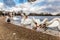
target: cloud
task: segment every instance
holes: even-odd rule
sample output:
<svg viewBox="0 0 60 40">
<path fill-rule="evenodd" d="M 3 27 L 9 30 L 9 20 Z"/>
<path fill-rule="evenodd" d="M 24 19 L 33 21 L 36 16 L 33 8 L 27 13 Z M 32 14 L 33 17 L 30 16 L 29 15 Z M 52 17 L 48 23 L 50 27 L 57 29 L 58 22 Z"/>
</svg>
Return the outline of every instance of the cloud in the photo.
<svg viewBox="0 0 60 40">
<path fill-rule="evenodd" d="M 1 11 L 4 7 L 4 4 L 0 2 L 0 9 Z"/>
<path fill-rule="evenodd" d="M 4 5 L 9 6 L 7 7 L 12 7 L 16 5 L 14 1 L 12 0 L 3 0 Z"/>
<path fill-rule="evenodd" d="M 21 1 L 21 0 L 12 0 L 12 2 L 10 0 L 8 4 L 8 0 L 6 1 L 6 0 L 4 0 L 1 4 L 0 8 L 3 8 L 6 9 L 7 8 L 8 10 L 12 10 L 12 9 L 16 11 L 16 10 L 19 10 L 20 9 L 20 10 L 23 10 L 24 12 L 29 12 L 30 13 L 30 12 L 35 12 L 38 13 L 42 11 L 51 12 L 52 13 L 52 12 L 59 12 L 60 9 L 60 0 L 37 0 L 33 2 L 27 2 L 27 0 L 26 0 L 25 1 L 23 0 Z M 9 4 L 11 2 L 11 4 Z M 24 2 L 23 4 L 22 2 Z M 4 3 L 6 3 L 4 4 Z M 5 5 L 5 4 L 7 4 Z M 3 6 L 4 6 L 4 7 Z M 11 6 L 11 7 L 10 7 Z M 17 7 L 16 7 L 17 6 Z"/>
<path fill-rule="evenodd" d="M 45 0 L 48 2 L 53 2 L 57 0 L 55 0 Z"/>
<path fill-rule="evenodd" d="M 46 12 L 50 12 L 51 14 L 52 12 L 59 12 L 60 9 L 60 1 L 59 0 L 43 0 L 43 1 L 37 0 L 37 1 L 33 2 L 33 5 L 32 5 L 33 7 L 32 7 L 34 11 L 36 12 L 35 10 L 37 10 L 37 9 L 41 11 L 46 11 Z M 36 7 L 35 9 L 34 7 Z M 38 6 L 39 8 L 37 8 Z M 37 12 L 38 12 L 38 11 Z"/>
</svg>

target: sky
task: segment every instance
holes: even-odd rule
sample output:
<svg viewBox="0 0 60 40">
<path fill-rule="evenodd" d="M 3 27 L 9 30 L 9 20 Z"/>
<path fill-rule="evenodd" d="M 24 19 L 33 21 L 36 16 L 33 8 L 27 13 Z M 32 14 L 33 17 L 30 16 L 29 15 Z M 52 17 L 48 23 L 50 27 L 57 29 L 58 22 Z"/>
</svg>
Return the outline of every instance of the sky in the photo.
<svg viewBox="0 0 60 40">
<path fill-rule="evenodd" d="M 0 2 L 2 2 L 7 6 L 11 7 L 22 3 L 26 2 L 26 0 L 2 0 L 4 1 L 0 0 Z"/>
<path fill-rule="evenodd" d="M 59 12 L 60 8 L 60 0 L 37 0 L 33 2 L 29 2 L 26 0 L 0 0 L 0 9 L 4 8 L 2 9 L 6 8 L 4 9 L 9 9 L 13 7 L 16 9 L 15 6 L 18 5 L 18 7 L 22 8 L 19 6 L 22 6 L 25 13 L 26 12 L 42 12 L 40 11 L 49 12 Z"/>
</svg>

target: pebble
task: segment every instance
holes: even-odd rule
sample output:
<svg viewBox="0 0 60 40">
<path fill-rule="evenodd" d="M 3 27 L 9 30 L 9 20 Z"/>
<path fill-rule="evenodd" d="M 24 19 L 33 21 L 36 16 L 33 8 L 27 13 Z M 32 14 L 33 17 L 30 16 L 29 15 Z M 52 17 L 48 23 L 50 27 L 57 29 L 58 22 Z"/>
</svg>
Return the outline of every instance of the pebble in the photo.
<svg viewBox="0 0 60 40">
<path fill-rule="evenodd" d="M 16 33 L 13 33 L 13 35 L 16 35 Z"/>
</svg>

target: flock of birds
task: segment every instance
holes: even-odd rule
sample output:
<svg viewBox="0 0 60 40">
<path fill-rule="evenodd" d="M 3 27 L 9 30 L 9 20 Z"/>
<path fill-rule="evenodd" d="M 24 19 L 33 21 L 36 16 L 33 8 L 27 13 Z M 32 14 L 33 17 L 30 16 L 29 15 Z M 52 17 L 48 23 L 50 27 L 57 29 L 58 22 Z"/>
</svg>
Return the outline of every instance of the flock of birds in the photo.
<svg viewBox="0 0 60 40">
<path fill-rule="evenodd" d="M 34 16 L 32 19 L 28 18 L 28 16 L 24 14 L 20 14 L 22 15 L 21 18 L 22 16 L 21 23 L 19 23 L 25 26 L 29 25 L 33 27 L 32 28 L 35 30 L 38 28 L 44 28 L 45 32 L 49 26 L 49 28 L 52 28 L 57 27 L 60 32 L 60 18 L 55 18 L 49 21 L 46 17 L 42 22 L 40 19 L 36 19 Z M 16 20 L 18 18 L 13 18 L 13 16 L 11 14 L 10 12 L 10 16 L 5 17 L 7 18 L 7 21 L 9 24 L 12 19 Z"/>
</svg>

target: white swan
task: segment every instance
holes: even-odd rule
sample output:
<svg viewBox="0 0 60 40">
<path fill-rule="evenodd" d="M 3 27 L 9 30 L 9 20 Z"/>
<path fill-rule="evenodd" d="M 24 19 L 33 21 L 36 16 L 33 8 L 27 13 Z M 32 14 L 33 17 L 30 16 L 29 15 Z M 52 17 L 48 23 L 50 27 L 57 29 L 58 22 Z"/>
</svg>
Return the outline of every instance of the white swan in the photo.
<svg viewBox="0 0 60 40">
<path fill-rule="evenodd" d="M 32 24 L 32 19 L 28 18 L 29 17 L 25 18 L 23 17 L 21 20 L 21 25 L 25 26 L 27 28 L 31 29 L 34 28 L 30 25 Z"/>
<path fill-rule="evenodd" d="M 36 27 L 36 23 L 35 25 L 36 22 L 38 27 L 40 24 L 40 20 L 38 19 L 32 18 L 34 19 L 26 18 L 25 20 L 24 16 L 21 20 L 21 24 L 25 25 L 27 28 L 30 28 L 33 29 L 31 28 Z M 28 26 L 30 23 L 30 27 Z"/>
<path fill-rule="evenodd" d="M 21 24 L 26 25 L 31 24 L 31 22 L 32 22 L 30 18 L 28 18 L 28 16 L 24 14 L 20 14 L 22 15 Z"/>
<path fill-rule="evenodd" d="M 32 20 L 31 25 L 31 26 L 34 30 L 38 29 L 38 28 L 40 24 L 40 19 L 36 19 L 34 16 L 31 20 Z"/>
<path fill-rule="evenodd" d="M 53 20 L 49 21 L 47 20 L 49 19 L 45 19 L 43 23 L 46 23 L 47 26 L 45 27 L 51 27 L 51 28 L 55 27 L 59 27 L 58 26 L 60 23 L 59 18 L 54 18 Z"/>
<path fill-rule="evenodd" d="M 59 23 L 58 29 L 60 32 L 60 25 Z"/>
<path fill-rule="evenodd" d="M 35 19 L 37 18 L 33 17 L 33 21 L 37 23 L 37 25 L 40 25 L 41 23 L 40 19 Z"/>
<path fill-rule="evenodd" d="M 12 17 L 12 20 L 18 20 L 20 19 L 16 17 Z"/>
<path fill-rule="evenodd" d="M 58 27 L 59 23 L 58 21 L 54 21 L 54 22 L 47 26 L 48 27 Z"/>
<path fill-rule="evenodd" d="M 27 19 L 22 18 L 21 20 L 21 24 L 25 24 L 26 25 L 31 24 L 32 20 L 31 22 L 31 19 L 27 18 Z"/>
<path fill-rule="evenodd" d="M 59 21 L 58 29 L 60 32 L 60 18 Z"/>
</svg>

